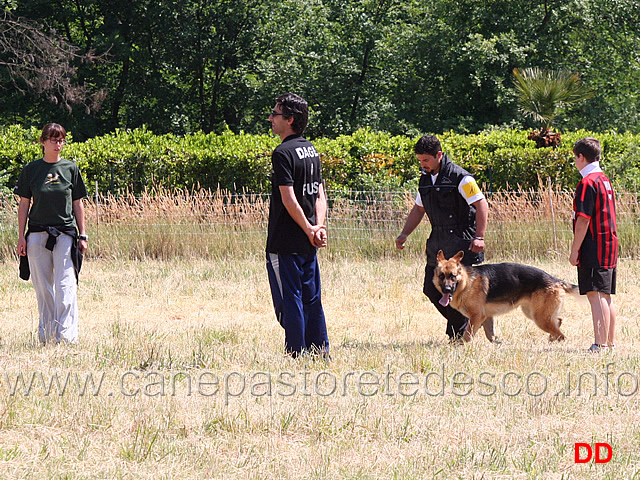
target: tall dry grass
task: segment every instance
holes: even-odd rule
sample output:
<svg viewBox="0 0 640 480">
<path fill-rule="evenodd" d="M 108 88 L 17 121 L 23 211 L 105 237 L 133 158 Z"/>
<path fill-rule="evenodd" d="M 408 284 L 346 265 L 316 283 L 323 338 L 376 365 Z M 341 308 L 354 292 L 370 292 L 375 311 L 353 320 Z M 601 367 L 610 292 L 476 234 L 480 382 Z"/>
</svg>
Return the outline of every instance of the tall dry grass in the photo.
<svg viewBox="0 0 640 480">
<path fill-rule="evenodd" d="M 119 197 L 108 195 L 91 198 L 85 203 L 88 232 L 91 237 L 89 257 L 142 259 L 207 258 L 249 256 L 264 250 L 270 197 L 263 195 L 236 195 L 222 191 L 174 191 L 154 189 L 139 196 L 127 195 Z M 503 258 L 524 261 L 566 257 L 572 240 L 572 192 L 541 188 L 537 191 L 499 192 L 487 194 L 490 206 L 489 227 L 486 235 L 487 258 Z M 414 201 L 414 192 L 353 192 L 332 198 L 330 193 L 328 220 L 330 242 L 325 254 L 331 258 L 347 256 L 365 258 L 377 258 L 396 254 L 393 244 Z M 617 197 L 618 231 L 621 243 L 621 256 L 628 258 L 637 258 L 635 246 L 640 240 L 640 210 L 637 194 L 622 192 Z M 0 205 L 0 258 L 7 259 L 13 257 L 17 226 L 15 202 L 5 198 Z M 406 253 L 422 257 L 430 227 L 426 220 L 410 241 Z"/>
</svg>

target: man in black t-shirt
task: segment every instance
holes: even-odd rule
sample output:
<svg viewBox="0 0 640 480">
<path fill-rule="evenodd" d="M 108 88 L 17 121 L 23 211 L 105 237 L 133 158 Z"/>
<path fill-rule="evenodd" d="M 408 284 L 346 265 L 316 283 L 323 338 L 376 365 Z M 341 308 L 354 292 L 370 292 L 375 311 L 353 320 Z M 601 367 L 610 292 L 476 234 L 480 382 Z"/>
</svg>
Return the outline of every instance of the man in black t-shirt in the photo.
<svg viewBox="0 0 640 480">
<path fill-rule="evenodd" d="M 274 108 L 269 117 L 273 133 L 280 136 L 282 142 L 272 153 L 272 186 L 266 251 L 267 267 L 275 311 L 279 322 L 285 330 L 285 351 L 293 357 L 308 352 L 328 358 L 329 346 L 324 313 L 321 301 L 321 285 L 316 253 L 318 248 L 326 246 L 327 235 L 324 223 L 327 205 L 322 179 L 319 155 L 312 144 L 301 136 L 308 122 L 308 105 L 304 98 L 288 93 L 278 97 Z"/>
</svg>

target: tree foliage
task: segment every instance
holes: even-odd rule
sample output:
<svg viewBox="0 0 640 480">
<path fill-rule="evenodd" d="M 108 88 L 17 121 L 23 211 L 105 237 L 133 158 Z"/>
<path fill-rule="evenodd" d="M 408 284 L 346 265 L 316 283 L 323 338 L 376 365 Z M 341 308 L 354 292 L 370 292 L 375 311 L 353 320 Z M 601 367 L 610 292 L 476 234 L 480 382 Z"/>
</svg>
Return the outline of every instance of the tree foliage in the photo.
<svg viewBox="0 0 640 480">
<path fill-rule="evenodd" d="M 336 137 L 365 127 L 409 136 L 422 132 L 477 132 L 492 126 L 526 127 L 530 120 L 520 114 L 511 71 L 528 67 L 552 71 L 564 70 L 579 73 L 583 83 L 595 92 L 595 96 L 558 113 L 553 123 L 560 129 L 640 130 L 640 105 L 636 91 L 640 80 L 640 4 L 635 0 L 544 0 L 533 5 L 526 0 L 350 0 L 93 0 L 73 1 L 36 0 L 5 3 L 23 27 L 58 45 L 66 45 L 68 55 L 44 55 L 48 67 L 26 56 L 30 46 L 16 41 L 13 64 L 3 52 L 0 78 L 10 91 L 0 102 L 3 123 L 41 124 L 46 120 L 57 120 L 84 138 L 124 128 L 146 127 L 157 133 L 223 132 L 227 127 L 235 132 L 267 133 L 266 117 L 277 94 L 292 90 L 310 100 L 312 115 L 308 135 Z M 101 108 L 61 110 L 46 99 L 70 106 L 73 100 L 54 88 L 38 93 L 32 72 L 41 69 L 50 71 L 49 81 L 86 89 L 84 95 L 106 92 Z M 93 53 L 106 56 L 106 62 L 81 62 Z M 27 78 L 12 82 L 20 71 Z"/>
<path fill-rule="evenodd" d="M 82 106 L 87 114 L 97 112 L 106 94 L 105 90 L 93 89 L 88 85 L 78 80 L 78 69 L 75 63 L 93 64 L 100 60 L 91 50 L 81 54 L 79 47 L 70 43 L 63 37 L 53 30 L 44 33 L 42 25 L 26 19 L 15 18 L 6 11 L 0 15 L 0 67 L 2 67 L 2 86 L 6 89 L 12 89 L 23 96 L 32 95 L 44 98 L 52 104 L 59 105 L 69 112 L 76 106 Z"/>
</svg>

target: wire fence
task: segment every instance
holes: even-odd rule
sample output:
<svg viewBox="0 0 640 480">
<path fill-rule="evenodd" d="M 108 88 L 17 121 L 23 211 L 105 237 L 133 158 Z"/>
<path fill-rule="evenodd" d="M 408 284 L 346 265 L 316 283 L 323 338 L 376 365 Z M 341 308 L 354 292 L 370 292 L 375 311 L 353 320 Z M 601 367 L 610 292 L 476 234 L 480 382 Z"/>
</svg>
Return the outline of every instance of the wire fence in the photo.
<svg viewBox="0 0 640 480">
<path fill-rule="evenodd" d="M 97 194 L 86 202 L 85 210 L 87 229 L 91 239 L 89 255 L 141 259 L 152 258 L 195 257 L 253 255 L 264 251 L 270 196 L 266 194 L 234 194 L 223 191 L 174 191 L 154 189 L 140 195 L 125 195 Z M 527 259 L 568 255 L 572 237 L 572 211 L 573 193 L 550 188 L 533 191 L 486 192 L 490 208 L 489 222 L 486 237 L 486 257 Z M 407 215 L 415 202 L 415 191 L 328 191 L 329 205 L 327 220 L 329 243 L 323 254 L 330 256 L 387 256 L 399 254 L 393 242 L 402 229 Z M 636 193 L 618 192 L 617 197 L 617 217 L 622 256 L 635 257 L 635 247 L 640 239 L 640 205 Z M 0 212 L 2 251 L 4 258 L 12 256 L 17 238 L 16 199 L 5 198 Z M 424 245 L 430 231 L 429 222 L 425 221 L 411 236 L 402 255 L 424 255 Z"/>
</svg>

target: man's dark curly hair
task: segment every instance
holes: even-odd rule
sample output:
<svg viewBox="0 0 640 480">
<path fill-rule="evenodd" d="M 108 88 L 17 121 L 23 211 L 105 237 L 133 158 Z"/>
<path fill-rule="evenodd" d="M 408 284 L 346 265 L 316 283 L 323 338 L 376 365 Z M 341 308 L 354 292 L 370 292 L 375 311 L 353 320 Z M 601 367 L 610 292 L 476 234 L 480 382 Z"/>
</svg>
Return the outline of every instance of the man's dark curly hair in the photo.
<svg viewBox="0 0 640 480">
<path fill-rule="evenodd" d="M 309 115 L 307 101 L 298 95 L 290 93 L 286 93 L 277 97 L 276 104 L 281 106 L 282 112 L 286 118 L 294 118 L 292 125 L 292 129 L 298 134 L 302 134 L 307 126 Z"/>
<path fill-rule="evenodd" d="M 425 135 L 419 139 L 414 148 L 414 154 L 427 154 L 431 155 L 435 157 L 442 149 L 438 138 L 432 135 Z"/>
</svg>

